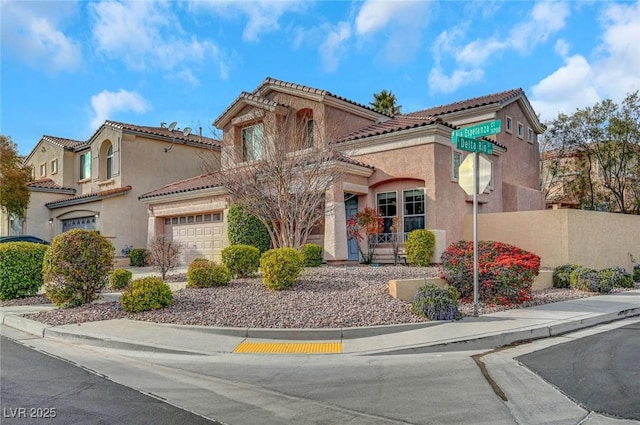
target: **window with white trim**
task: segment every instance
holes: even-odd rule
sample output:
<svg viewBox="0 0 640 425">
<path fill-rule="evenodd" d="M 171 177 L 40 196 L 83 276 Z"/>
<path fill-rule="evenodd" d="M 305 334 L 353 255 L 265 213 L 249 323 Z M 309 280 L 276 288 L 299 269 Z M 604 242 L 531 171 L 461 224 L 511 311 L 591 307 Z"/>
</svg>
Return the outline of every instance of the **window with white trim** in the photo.
<svg viewBox="0 0 640 425">
<path fill-rule="evenodd" d="M 517 125 L 517 137 L 522 139 L 523 137 L 524 139 L 524 127 L 522 123 L 518 122 Z"/>
<path fill-rule="evenodd" d="M 534 133 L 532 129 L 530 128 L 528 128 L 528 141 L 531 143 L 535 142 L 534 141 Z"/>
<path fill-rule="evenodd" d="M 512 118 L 508 116 L 506 116 L 505 123 L 505 131 L 508 133 L 512 133 Z"/>
<path fill-rule="evenodd" d="M 411 189 L 403 191 L 403 230 L 405 234 L 417 229 L 425 229 L 425 196 L 424 189 Z"/>
<path fill-rule="evenodd" d="M 80 180 L 82 180 L 90 178 L 91 174 L 91 153 L 90 151 L 80 155 Z"/>
<path fill-rule="evenodd" d="M 263 126 L 261 122 L 260 124 L 253 125 L 242 129 L 242 138 L 243 160 L 246 161 L 252 161 L 261 159 L 262 155 L 263 131 Z"/>
<path fill-rule="evenodd" d="M 106 179 L 111 179 L 113 176 L 113 147 L 111 144 L 108 149 L 106 155 Z"/>
<path fill-rule="evenodd" d="M 376 195 L 376 206 L 379 213 L 383 219 L 383 229 L 381 233 L 391 233 L 391 227 L 393 223 L 393 219 L 397 214 L 397 192 L 383 192 Z"/>
<path fill-rule="evenodd" d="M 44 163 L 40 165 L 40 177 L 45 177 L 46 175 L 46 163 Z"/>
<path fill-rule="evenodd" d="M 56 159 L 51 161 L 51 174 L 57 174 L 58 170 L 58 160 Z"/>
</svg>

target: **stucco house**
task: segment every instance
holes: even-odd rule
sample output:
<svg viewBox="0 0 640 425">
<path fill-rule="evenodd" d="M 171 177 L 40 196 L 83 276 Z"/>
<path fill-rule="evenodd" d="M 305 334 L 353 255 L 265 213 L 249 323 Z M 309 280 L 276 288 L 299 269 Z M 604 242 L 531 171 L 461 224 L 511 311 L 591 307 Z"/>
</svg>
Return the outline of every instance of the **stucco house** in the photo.
<svg viewBox="0 0 640 425">
<path fill-rule="evenodd" d="M 200 174 L 202 170 L 201 163 L 203 159 L 219 156 L 221 145 L 220 141 L 162 124 L 158 127 L 136 125 L 106 120 L 88 140 L 82 141 L 44 135 L 24 161 L 33 168 L 34 180 L 28 185 L 31 191 L 30 202 L 21 231 L 49 241 L 58 234 L 73 228 L 97 229 L 114 244 L 118 256 L 129 247 L 147 247 L 147 206 L 138 201 L 139 196 L 159 186 Z"/>
<path fill-rule="evenodd" d="M 376 239 L 381 243 L 379 262 L 390 261 L 388 243 L 391 239 L 390 220 L 395 216 L 399 221 L 398 240 L 402 243 L 406 234 L 415 229 L 425 228 L 434 231 L 437 241 L 436 261 L 443 248 L 463 237 L 464 215 L 472 213 L 472 200 L 458 184 L 458 167 L 468 153 L 457 149 L 450 139 L 453 129 L 497 119 L 502 120 L 502 131 L 488 138 L 493 144 L 493 153 L 487 157 L 491 164 L 491 180 L 488 188 L 479 197 L 479 213 L 486 213 L 544 209 L 544 197 L 540 189 L 538 135 L 544 130 L 522 89 L 514 89 L 397 116 L 389 116 L 327 91 L 267 77 L 254 91 L 241 93 L 213 123 L 223 134 L 222 169 L 162 186 L 140 195 L 139 199 L 148 207 L 148 238 L 163 234 L 183 245 L 183 261 L 187 263 L 197 256 L 220 260 L 220 250 L 228 244 L 226 233 L 226 214 L 231 203 L 219 176 L 231 167 L 239 167 L 259 158 L 270 141 L 263 134 L 263 126 L 292 111 L 309 126 L 309 145 L 331 142 L 344 156 L 342 178 L 326 194 L 327 213 L 323 224 L 308 240 L 324 247 L 324 259 L 328 262 L 358 260 L 358 251 L 346 235 L 346 219 L 367 206 L 377 209 L 385 218 L 384 232 Z"/>
</svg>

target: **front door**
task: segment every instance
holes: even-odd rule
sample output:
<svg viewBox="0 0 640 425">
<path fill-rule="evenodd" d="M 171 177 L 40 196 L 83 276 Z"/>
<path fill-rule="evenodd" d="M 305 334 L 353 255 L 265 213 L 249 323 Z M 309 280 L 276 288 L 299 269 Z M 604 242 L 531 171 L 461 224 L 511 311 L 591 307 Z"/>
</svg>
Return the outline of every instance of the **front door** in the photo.
<svg viewBox="0 0 640 425">
<path fill-rule="evenodd" d="M 357 195 L 345 194 L 345 210 L 347 222 L 350 218 L 358 213 L 358 199 Z M 347 238 L 348 254 L 348 260 L 359 260 L 359 254 L 358 250 L 357 243 L 354 239 Z"/>
</svg>

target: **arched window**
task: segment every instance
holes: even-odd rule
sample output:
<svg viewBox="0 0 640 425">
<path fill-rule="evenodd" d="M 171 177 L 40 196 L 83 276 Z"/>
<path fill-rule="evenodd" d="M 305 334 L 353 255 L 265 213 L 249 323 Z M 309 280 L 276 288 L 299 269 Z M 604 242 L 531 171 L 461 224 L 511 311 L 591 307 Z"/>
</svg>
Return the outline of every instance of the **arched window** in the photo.
<svg viewBox="0 0 640 425">
<path fill-rule="evenodd" d="M 106 156 L 106 179 L 111 179 L 113 175 L 113 147 L 114 146 L 110 145 L 107 151 Z"/>
</svg>

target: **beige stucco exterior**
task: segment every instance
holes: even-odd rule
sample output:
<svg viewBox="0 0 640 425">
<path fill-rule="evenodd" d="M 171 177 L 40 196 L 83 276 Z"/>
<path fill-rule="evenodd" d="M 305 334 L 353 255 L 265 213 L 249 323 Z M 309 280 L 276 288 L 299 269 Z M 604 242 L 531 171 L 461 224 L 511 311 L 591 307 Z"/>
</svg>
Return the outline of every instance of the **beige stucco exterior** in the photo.
<svg viewBox="0 0 640 425">
<path fill-rule="evenodd" d="M 540 255 L 542 267 L 553 268 L 566 263 L 578 264 L 598 269 L 609 267 L 621 266 L 631 273 L 635 264 L 640 264 L 640 216 L 569 209 L 483 214 L 478 215 L 478 240 L 493 240 L 511 244 Z M 465 216 L 465 239 L 472 240 L 472 216 Z"/>
<path fill-rule="evenodd" d="M 87 142 L 74 141 L 44 136 L 27 158 L 26 163 L 33 166 L 36 180 L 30 184 L 31 196 L 23 233 L 50 240 L 63 231 L 65 220 L 84 218 L 88 225 L 99 231 L 114 244 L 117 254 L 121 254 L 125 246 L 143 248 L 148 246 L 148 206 L 138 201 L 139 196 L 159 186 L 197 175 L 202 172 L 201 161 L 219 155 L 219 147 L 209 139 L 194 135 L 186 136 L 179 130 L 171 131 L 165 127 L 143 127 L 107 121 Z M 83 179 L 80 174 L 80 156 L 86 153 L 91 156 L 90 175 Z M 111 174 L 107 179 L 107 150 L 112 147 Z M 51 163 L 57 160 L 57 172 L 51 173 Z M 46 170 L 40 174 L 41 164 L 46 164 Z"/>
<path fill-rule="evenodd" d="M 259 123 L 267 128 L 283 121 L 285 116 L 314 116 L 314 143 L 336 141 L 335 147 L 349 157 L 354 163 L 345 163 L 342 178 L 326 194 L 326 214 L 322 234 L 313 234 L 309 241 L 324 246 L 324 257 L 327 262 L 348 261 L 345 199 L 356 196 L 358 210 L 368 207 L 376 208 L 377 193 L 395 191 L 397 202 L 402 203 L 403 190 L 424 190 L 425 204 L 425 226 L 437 235 L 437 252 L 433 261 L 438 261 L 440 253 L 450 243 L 464 238 L 464 218 L 473 211 L 472 199 L 458 184 L 454 166 L 454 156 L 461 161 L 467 152 L 458 151 L 451 139 L 453 128 L 499 119 L 503 121 L 503 131 L 491 137 L 496 143 L 493 154 L 488 156 L 492 169 L 492 180 L 488 189 L 479 196 L 479 210 L 482 214 L 507 211 L 543 210 L 544 199 L 539 187 L 539 160 L 537 136 L 543 129 L 522 91 L 514 91 L 499 102 L 478 102 L 472 106 L 424 118 L 408 117 L 406 126 L 402 117 L 396 119 L 318 89 L 268 79 L 251 93 L 244 92 L 215 120 L 214 125 L 223 131 L 222 171 L 245 164 L 242 154 L 242 128 Z M 198 211 L 203 208 L 194 204 L 196 199 L 210 200 L 218 205 L 227 201 L 223 192 L 216 188 L 172 193 L 168 186 L 166 191 L 143 198 L 153 211 L 149 218 L 149 235 L 162 233 L 162 222 L 166 216 L 190 209 Z M 513 128 L 508 132 L 504 127 L 508 118 Z M 389 246 L 379 246 L 381 254 L 389 250 Z M 399 204 L 397 210 L 402 220 L 403 205 Z M 267 140 L 262 149 L 268 149 L 273 140 Z M 521 138 L 517 133 L 518 125 L 522 129 Z"/>
</svg>

